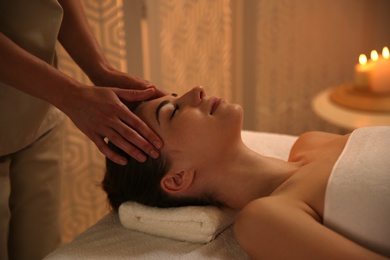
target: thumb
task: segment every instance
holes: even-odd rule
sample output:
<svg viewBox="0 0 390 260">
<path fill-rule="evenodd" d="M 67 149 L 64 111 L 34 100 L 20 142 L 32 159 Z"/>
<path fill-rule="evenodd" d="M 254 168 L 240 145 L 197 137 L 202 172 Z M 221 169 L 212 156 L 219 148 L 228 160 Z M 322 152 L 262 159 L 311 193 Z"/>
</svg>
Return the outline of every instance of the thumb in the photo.
<svg viewBox="0 0 390 260">
<path fill-rule="evenodd" d="M 125 89 L 119 89 L 115 91 L 119 98 L 129 102 L 143 101 L 146 100 L 154 95 L 155 91 L 155 89 L 153 88 L 148 88 L 143 90 Z"/>
</svg>

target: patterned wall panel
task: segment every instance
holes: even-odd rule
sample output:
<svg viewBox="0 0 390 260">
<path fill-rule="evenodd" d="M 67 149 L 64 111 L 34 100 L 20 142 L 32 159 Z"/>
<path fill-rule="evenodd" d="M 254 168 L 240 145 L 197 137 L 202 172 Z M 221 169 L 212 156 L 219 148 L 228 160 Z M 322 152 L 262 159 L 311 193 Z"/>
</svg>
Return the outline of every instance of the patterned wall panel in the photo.
<svg viewBox="0 0 390 260">
<path fill-rule="evenodd" d="M 199 85 L 205 86 L 206 92 L 210 95 L 216 95 L 221 96 L 227 99 L 231 99 L 231 92 L 232 82 L 231 78 L 232 32 L 232 23 L 231 16 L 230 1 L 226 0 L 213 0 L 215 1 L 203 0 L 185 1 L 179 0 L 162 0 L 153 2 L 157 7 L 152 6 L 148 8 L 158 8 L 159 22 L 161 29 L 159 37 L 160 41 L 156 43 L 161 47 L 161 70 L 163 87 L 170 91 L 178 93 L 183 93 L 194 86 Z"/>
<path fill-rule="evenodd" d="M 62 211 L 63 235 L 63 242 L 66 243 L 71 241 L 75 237 L 93 224 L 108 212 L 108 206 L 105 195 L 99 186 L 104 172 L 104 157 L 87 137 L 79 131 L 68 118 L 66 122 L 65 158 L 62 193 L 63 194 Z M 122 1 L 118 0 L 84 0 L 82 2 L 91 27 L 96 37 L 103 49 L 112 65 L 120 70 L 125 71 L 126 67 L 123 25 L 123 19 Z M 60 45 L 58 49 L 59 63 L 59 69 L 74 78 L 82 82 L 90 84 L 90 82 L 86 75 L 82 72 L 64 50 Z"/>
<path fill-rule="evenodd" d="M 94 0 L 83 0 L 85 11 L 93 31 L 102 47 L 107 57 L 113 66 L 122 70 L 127 71 L 124 34 L 123 23 L 123 17 L 122 0 L 106 0 L 102 1 Z"/>
</svg>

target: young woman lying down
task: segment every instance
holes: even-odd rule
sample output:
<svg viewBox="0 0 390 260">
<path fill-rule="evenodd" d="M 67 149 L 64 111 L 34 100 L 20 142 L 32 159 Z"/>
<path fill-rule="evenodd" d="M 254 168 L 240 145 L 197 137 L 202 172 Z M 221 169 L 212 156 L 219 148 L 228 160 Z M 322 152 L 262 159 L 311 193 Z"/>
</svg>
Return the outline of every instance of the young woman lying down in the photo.
<svg viewBox="0 0 390 260">
<path fill-rule="evenodd" d="M 107 171 L 103 181 L 103 187 L 114 210 L 124 201 L 135 201 L 149 206 L 170 207 L 189 205 L 209 205 L 225 206 L 241 210 L 235 224 L 235 232 L 239 243 L 252 259 L 388 259 L 390 253 L 390 127 L 378 127 L 362 128 L 344 136 L 320 132 L 309 132 L 301 135 L 291 149 L 288 161 L 267 157 L 253 151 L 244 145 L 241 139 L 243 111 L 239 105 L 228 103 L 219 98 L 207 96 L 203 88 L 196 87 L 179 97 L 172 95 L 141 103 L 134 111 L 165 141 L 159 159 L 148 158 L 145 163 L 140 163 L 128 156 L 129 163 L 123 167 L 107 159 Z"/>
</svg>

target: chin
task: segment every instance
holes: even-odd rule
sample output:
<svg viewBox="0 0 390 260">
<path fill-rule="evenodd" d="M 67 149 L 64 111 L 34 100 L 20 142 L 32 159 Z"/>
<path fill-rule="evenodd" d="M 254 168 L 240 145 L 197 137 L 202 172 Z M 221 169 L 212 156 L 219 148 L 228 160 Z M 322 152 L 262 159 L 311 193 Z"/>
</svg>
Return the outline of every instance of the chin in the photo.
<svg viewBox="0 0 390 260">
<path fill-rule="evenodd" d="M 241 141 L 241 134 L 243 122 L 243 108 L 238 104 L 231 104 L 231 108 L 229 112 L 229 117 L 228 124 L 225 129 L 229 129 L 230 135 L 233 140 L 230 141 L 234 141 L 234 139 L 240 139 Z"/>
<path fill-rule="evenodd" d="M 232 107 L 232 112 L 231 114 L 234 121 L 232 124 L 237 126 L 240 130 L 242 129 L 243 119 L 244 112 L 242 106 L 238 104 L 233 104 Z"/>
</svg>

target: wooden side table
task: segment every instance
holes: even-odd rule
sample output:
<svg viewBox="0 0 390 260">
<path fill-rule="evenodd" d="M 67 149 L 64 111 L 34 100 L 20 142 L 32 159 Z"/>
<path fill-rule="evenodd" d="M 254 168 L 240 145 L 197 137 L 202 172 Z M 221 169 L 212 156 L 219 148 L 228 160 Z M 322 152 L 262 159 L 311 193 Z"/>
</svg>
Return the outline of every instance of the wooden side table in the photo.
<svg viewBox="0 0 390 260">
<path fill-rule="evenodd" d="M 379 126 L 383 125 L 390 126 L 390 112 L 372 112 L 352 109 L 341 106 L 331 101 L 330 98 L 331 89 L 326 89 L 315 96 L 312 102 L 312 107 L 314 111 L 318 116 L 327 121 L 340 127 L 350 130 L 361 127 L 372 126 Z"/>
</svg>

